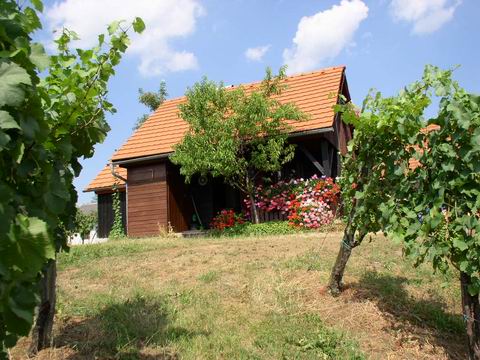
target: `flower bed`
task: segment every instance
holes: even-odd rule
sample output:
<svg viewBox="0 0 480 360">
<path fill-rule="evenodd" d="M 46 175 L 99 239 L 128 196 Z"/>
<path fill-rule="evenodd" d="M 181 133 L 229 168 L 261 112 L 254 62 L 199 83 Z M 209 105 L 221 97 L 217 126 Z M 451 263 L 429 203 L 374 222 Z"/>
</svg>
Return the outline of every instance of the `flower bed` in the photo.
<svg viewBox="0 0 480 360">
<path fill-rule="evenodd" d="M 240 215 L 235 213 L 232 209 L 224 209 L 217 214 L 213 219 L 211 225 L 212 228 L 218 230 L 222 230 L 233 227 L 237 225 L 242 224 L 245 222 L 244 218 Z"/>
<path fill-rule="evenodd" d="M 287 182 L 283 181 L 267 186 L 258 186 L 256 193 L 256 206 L 260 209 L 268 212 L 273 211 L 277 211 L 288 215 L 288 219 L 291 226 L 315 229 L 323 225 L 332 223 L 335 217 L 339 199 L 340 189 L 338 185 L 330 178 L 324 177 L 318 177 L 315 175 L 309 179 L 295 179 Z M 250 200 L 245 200 L 246 209 L 250 209 Z"/>
</svg>

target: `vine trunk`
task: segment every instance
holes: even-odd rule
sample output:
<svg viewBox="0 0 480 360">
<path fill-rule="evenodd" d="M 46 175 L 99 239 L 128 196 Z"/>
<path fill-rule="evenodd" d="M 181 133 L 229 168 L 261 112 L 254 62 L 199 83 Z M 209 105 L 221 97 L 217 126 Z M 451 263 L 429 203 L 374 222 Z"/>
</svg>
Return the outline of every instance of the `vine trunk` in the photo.
<svg viewBox="0 0 480 360">
<path fill-rule="evenodd" d="M 40 288 L 41 300 L 38 308 L 38 312 L 34 328 L 32 330 L 32 340 L 29 348 L 29 352 L 32 356 L 36 354 L 41 350 L 51 345 L 52 332 L 56 303 L 56 278 L 57 274 L 56 269 L 56 260 L 50 260 L 45 267 L 42 273 L 42 278 L 40 282 Z"/>
<path fill-rule="evenodd" d="M 352 251 L 354 247 L 354 241 L 355 227 L 353 227 L 350 220 L 345 229 L 343 237 L 341 242 L 340 247 L 335 263 L 333 267 L 328 285 L 329 292 L 333 295 L 338 295 L 342 290 L 342 283 L 345 270 L 348 261 L 351 255 Z"/>
<path fill-rule="evenodd" d="M 480 299 L 478 294 L 473 296 L 468 292 L 468 288 L 472 281 L 469 275 L 461 271 L 460 277 L 462 300 L 462 305 L 466 328 L 468 342 L 469 360 L 480 360 Z"/>
</svg>

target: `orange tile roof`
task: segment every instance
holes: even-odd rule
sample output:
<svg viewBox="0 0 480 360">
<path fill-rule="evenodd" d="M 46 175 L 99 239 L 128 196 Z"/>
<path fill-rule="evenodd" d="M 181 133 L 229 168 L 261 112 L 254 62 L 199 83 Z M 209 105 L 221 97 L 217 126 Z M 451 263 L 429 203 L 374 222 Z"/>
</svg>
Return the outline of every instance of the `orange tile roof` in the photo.
<svg viewBox="0 0 480 360">
<path fill-rule="evenodd" d="M 125 185 L 124 181 L 116 178 L 112 175 L 111 170 L 109 165 L 106 165 L 101 171 L 91 182 L 84 190 L 84 192 L 93 191 L 110 190 L 115 182 L 116 180 L 119 187 L 120 188 L 124 187 Z M 124 178 L 128 177 L 127 176 L 127 169 L 118 166 L 115 168 L 115 172 Z"/>
<path fill-rule="evenodd" d="M 288 86 L 279 97 L 280 102 L 293 102 L 304 112 L 310 116 L 307 121 L 298 122 L 292 121 L 293 132 L 300 132 L 317 129 L 332 127 L 334 120 L 333 106 L 338 102 L 338 95 L 341 90 L 342 80 L 345 68 L 344 66 L 339 66 L 287 77 L 284 81 Z M 173 146 L 181 141 L 189 125 L 179 117 L 178 105 L 185 101 L 185 96 L 165 101 L 133 134 L 112 157 L 111 161 L 116 161 L 153 155 L 166 154 L 173 151 Z M 108 165 L 97 176 L 84 191 L 110 189 L 115 179 L 111 174 Z M 260 84 L 259 82 L 248 84 L 241 84 L 247 91 L 255 90 Z M 117 167 L 121 176 L 127 178 L 126 169 Z"/>
<path fill-rule="evenodd" d="M 314 72 L 291 76 L 284 80 L 288 86 L 278 99 L 282 102 L 293 102 L 304 112 L 310 115 L 309 121 L 293 122 L 294 132 L 324 128 L 333 126 L 334 116 L 333 106 L 337 103 L 338 95 L 342 81 L 342 77 L 345 67 L 339 66 L 324 69 Z M 114 153 L 112 160 L 116 161 L 134 158 L 168 153 L 173 151 L 173 146 L 181 141 L 189 125 L 179 117 L 178 105 L 185 101 L 185 96 L 165 101 L 126 142 L 119 150 Z M 253 90 L 259 86 L 260 82 L 243 85 L 247 90 Z"/>
</svg>

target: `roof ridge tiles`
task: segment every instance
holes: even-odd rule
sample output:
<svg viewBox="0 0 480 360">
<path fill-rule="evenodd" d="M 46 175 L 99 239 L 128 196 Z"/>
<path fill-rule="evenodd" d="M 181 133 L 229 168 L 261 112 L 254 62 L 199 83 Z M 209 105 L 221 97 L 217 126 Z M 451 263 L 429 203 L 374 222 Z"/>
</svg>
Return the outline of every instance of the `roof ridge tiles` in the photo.
<svg viewBox="0 0 480 360">
<path fill-rule="evenodd" d="M 343 69 L 347 67 L 344 65 L 340 65 L 338 66 L 334 66 L 313 71 L 297 73 L 292 75 L 287 76 L 283 81 L 288 81 L 288 80 L 306 76 L 307 75 L 321 74 L 329 71 Z M 257 80 L 252 82 L 233 84 L 225 86 L 228 88 L 234 88 L 242 86 L 244 87 L 249 86 L 260 84 L 263 80 Z M 180 96 L 178 96 L 166 99 L 161 106 L 166 105 L 164 104 L 172 103 L 176 101 L 180 102 L 181 100 L 185 98 L 185 94 Z M 152 114 L 156 112 L 156 109 Z"/>
</svg>

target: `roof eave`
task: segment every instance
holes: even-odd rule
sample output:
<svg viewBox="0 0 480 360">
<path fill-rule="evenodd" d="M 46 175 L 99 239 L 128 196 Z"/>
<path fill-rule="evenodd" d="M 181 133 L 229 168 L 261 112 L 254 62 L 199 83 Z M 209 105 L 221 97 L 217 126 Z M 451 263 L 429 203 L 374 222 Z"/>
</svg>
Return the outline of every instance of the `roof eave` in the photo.
<svg viewBox="0 0 480 360">
<path fill-rule="evenodd" d="M 112 160 L 112 164 L 117 165 L 125 165 L 134 164 L 151 161 L 160 160 L 164 160 L 168 158 L 174 152 L 170 150 L 170 152 L 152 155 L 143 156 L 131 158 L 120 159 L 116 160 Z M 327 127 L 310 130 L 294 132 L 290 133 L 288 137 L 291 138 L 318 134 L 330 132 L 334 132 L 334 127 L 330 126 L 331 127 Z"/>
<path fill-rule="evenodd" d="M 297 137 L 314 135 L 319 134 L 330 132 L 333 132 L 335 127 L 331 126 L 330 127 L 326 127 L 317 129 L 302 131 L 290 133 L 288 137 L 291 138 Z"/>
<path fill-rule="evenodd" d="M 96 192 L 107 191 L 112 190 L 112 185 L 108 185 L 108 186 L 99 187 L 87 188 L 82 191 L 83 192 L 85 193 L 90 192 Z M 118 189 L 122 189 L 125 188 L 125 184 L 120 184 L 116 186 Z"/>
<path fill-rule="evenodd" d="M 128 165 L 128 164 L 144 162 L 156 160 L 161 160 L 166 159 L 174 152 L 172 151 L 170 152 L 152 155 L 142 156 L 138 157 L 121 159 L 117 160 L 112 160 L 112 164 L 117 165 Z"/>
</svg>

